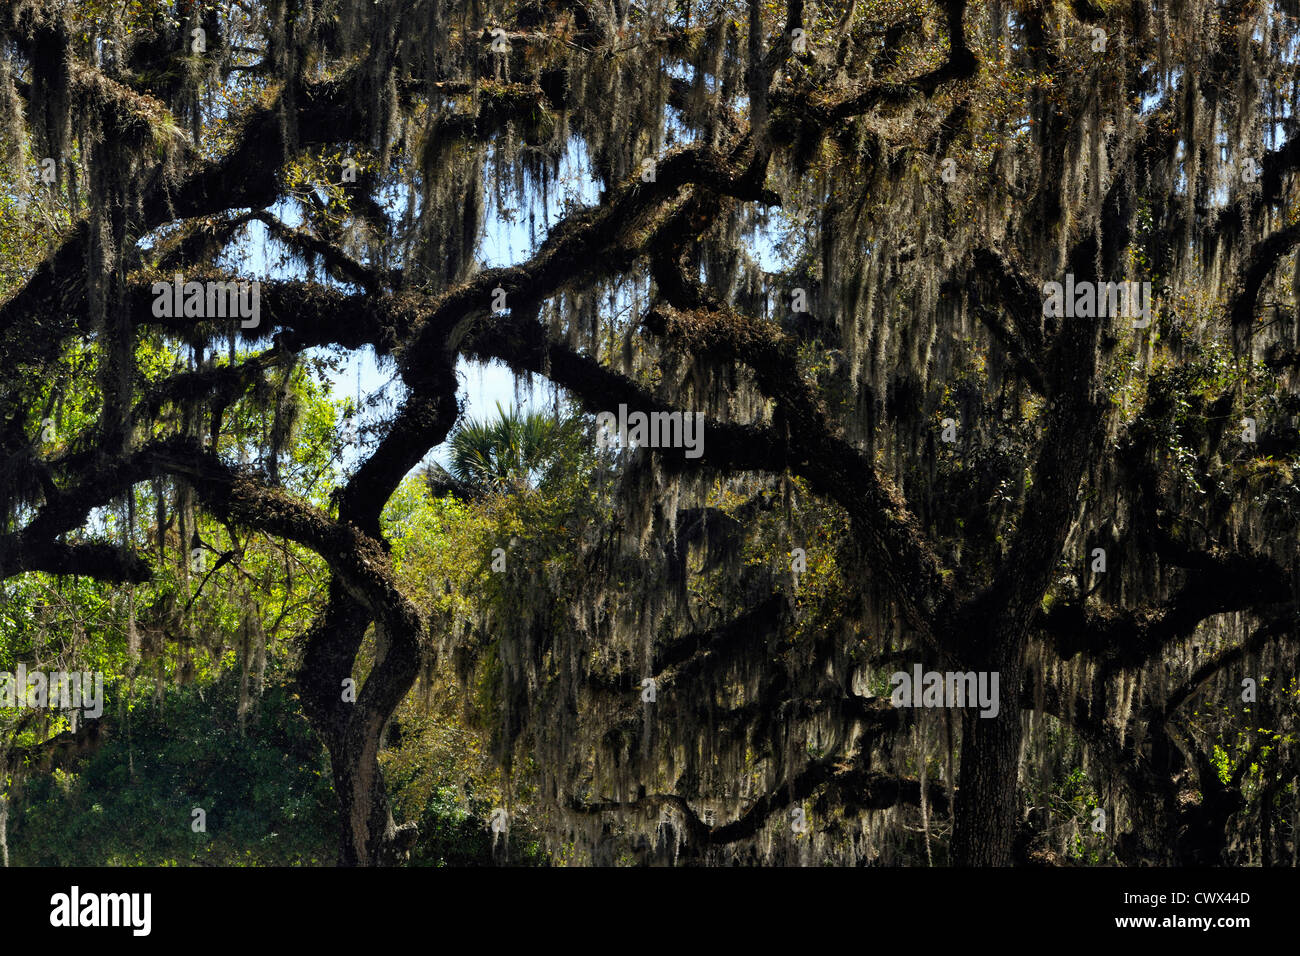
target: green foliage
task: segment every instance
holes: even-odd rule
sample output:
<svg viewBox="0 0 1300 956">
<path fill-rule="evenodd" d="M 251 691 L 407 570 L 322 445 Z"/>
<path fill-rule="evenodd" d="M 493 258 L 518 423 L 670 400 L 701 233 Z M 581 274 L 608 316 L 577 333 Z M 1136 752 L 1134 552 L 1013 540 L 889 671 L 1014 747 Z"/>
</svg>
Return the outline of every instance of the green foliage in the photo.
<svg viewBox="0 0 1300 956">
<path fill-rule="evenodd" d="M 238 729 L 237 680 L 230 674 L 203 689 L 194 685 L 168 695 L 162 704 L 150 699 L 114 725 L 109 741 L 73 772 L 31 780 L 11 827 L 12 862 L 18 865 L 279 865 L 328 864 L 334 858 L 337 808 L 333 795 L 327 758 L 298 709 L 288 685 L 269 686 L 243 736 Z M 198 806 L 206 811 L 206 833 L 192 831 L 192 810 Z"/>
<path fill-rule="evenodd" d="M 543 412 L 506 409 L 498 401 L 495 421 L 467 419 L 459 423 L 449 438 L 450 458 L 450 475 L 459 482 L 480 493 L 498 493 L 550 485 L 582 439 L 581 422 L 578 418 L 559 417 Z"/>
<path fill-rule="evenodd" d="M 110 739 L 77 767 L 33 778 L 26 786 L 10 824 L 11 865 L 200 865 L 246 866 L 331 865 L 337 852 L 337 809 L 328 757 L 303 716 L 291 683 L 268 686 L 241 735 L 239 727 L 237 675 L 228 672 L 215 682 L 169 693 L 162 703 L 145 698 L 127 715 L 114 715 Z M 430 791 L 416 778 L 398 772 L 392 782 L 397 808 L 411 808 L 421 834 L 408 862 L 415 866 L 490 865 L 496 860 L 487 823 L 495 798 L 489 791 L 465 804 L 452 785 L 455 755 L 424 748 L 425 738 L 407 734 L 388 756 L 389 766 L 407 768 L 428 762 L 441 784 Z M 511 834 L 510 862 L 537 865 L 546 859 L 526 828 Z M 193 832 L 193 808 L 206 811 L 206 832 Z"/>
</svg>

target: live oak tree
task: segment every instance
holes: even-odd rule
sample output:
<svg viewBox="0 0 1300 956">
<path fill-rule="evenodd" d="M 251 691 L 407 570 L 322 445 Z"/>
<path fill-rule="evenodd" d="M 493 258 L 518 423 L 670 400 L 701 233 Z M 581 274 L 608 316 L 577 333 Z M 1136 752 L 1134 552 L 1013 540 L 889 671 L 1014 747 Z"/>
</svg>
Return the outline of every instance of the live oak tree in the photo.
<svg viewBox="0 0 1300 956">
<path fill-rule="evenodd" d="M 1290 3 L 893 3 L 365 0 L 104 3 L 19 0 L 0 14 L 0 114 L 8 157 L 5 236 L 48 245 L 13 277 L 0 316 L 1 575 L 41 572 L 140 583 L 188 556 L 195 515 L 307 547 L 330 567 L 328 594 L 301 640 L 301 703 L 331 754 L 345 865 L 394 863 L 415 841 L 414 827 L 394 823 L 379 761 L 386 727 L 423 670 L 465 682 L 510 776 L 528 779 L 557 844 L 598 862 L 647 839 L 703 861 L 936 861 L 983 865 L 1053 859 L 1066 845 L 1049 798 L 1081 772 L 1098 815 L 1064 823 L 1124 862 L 1295 862 L 1297 594 L 1297 295 L 1295 9 Z M 485 552 L 472 614 L 434 612 L 400 583 L 381 516 L 398 485 L 458 424 L 458 360 L 495 361 L 550 382 L 588 412 L 705 413 L 703 455 L 650 446 L 598 455 L 558 539 L 501 541 L 502 571 Z M 323 348 L 371 349 L 400 376 L 401 404 L 368 428 L 356 463 L 319 502 L 279 473 L 294 422 L 284 385 L 297 362 Z M 894 708 L 886 678 L 913 667 L 1001 675 L 999 711 Z M 257 325 L 203 313 L 158 315 L 153 285 L 261 280 Z M 1151 282 L 1151 322 L 1113 309 L 1044 310 L 1044 282 Z M 184 533 L 146 554 L 134 534 L 108 541 L 91 516 L 153 482 L 160 530 L 174 513 Z M 74 436 L 42 442 L 59 368 L 76 368 L 94 419 Z M 241 462 L 222 435 L 235 414 L 263 416 L 258 456 Z M 521 237 L 529 249 L 509 265 L 486 265 L 484 231 Z M 274 277 L 248 238 L 264 236 L 302 265 L 295 278 Z M 144 349 L 190 349 L 189 369 L 142 364 Z"/>
</svg>

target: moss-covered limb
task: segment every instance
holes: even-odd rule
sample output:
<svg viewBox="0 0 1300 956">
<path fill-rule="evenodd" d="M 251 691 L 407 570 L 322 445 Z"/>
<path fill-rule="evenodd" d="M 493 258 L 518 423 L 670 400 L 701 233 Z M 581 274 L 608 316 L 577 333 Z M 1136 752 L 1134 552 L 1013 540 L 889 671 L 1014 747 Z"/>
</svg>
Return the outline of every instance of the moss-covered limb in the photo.
<svg viewBox="0 0 1300 956">
<path fill-rule="evenodd" d="M 231 365 L 210 365 L 191 371 L 181 372 L 162 379 L 147 388 L 132 410 L 131 426 L 139 428 L 156 421 L 163 407 L 168 404 L 191 405 L 201 402 L 211 403 L 215 409 L 224 409 L 257 384 L 265 382 L 267 373 L 287 360 L 284 354 L 272 349 Z"/>
<path fill-rule="evenodd" d="M 890 82 L 867 82 L 851 92 L 829 99 L 806 90 L 775 91 L 772 96 L 772 107 L 785 107 L 825 128 L 831 128 L 848 120 L 882 107 L 898 107 L 917 97 L 931 95 L 946 84 L 971 79 L 979 73 L 979 60 L 967 42 L 965 20 L 966 0 L 943 0 L 949 43 L 948 56 L 943 64 L 934 69 L 905 80 Z"/>
<path fill-rule="evenodd" d="M 1295 249 L 1300 242 L 1300 223 L 1295 223 L 1270 234 L 1254 244 L 1245 258 L 1239 271 L 1238 284 L 1229 306 L 1228 314 L 1233 327 L 1241 334 L 1247 334 L 1255 323 L 1256 307 L 1263 286 L 1285 256 Z"/>
<path fill-rule="evenodd" d="M 192 439 L 172 438 L 149 444 L 138 456 L 159 471 L 184 479 L 195 488 L 203 502 L 215 516 L 295 541 L 318 552 L 353 595 L 380 621 L 395 631 L 421 630 L 419 614 L 396 586 L 382 544 L 351 525 L 338 522 L 323 512 L 257 480 L 251 472 L 234 470 Z"/>
<path fill-rule="evenodd" d="M 826 722 L 840 729 L 839 742 L 846 742 L 863 751 L 878 745 L 891 749 L 897 742 L 896 736 L 900 730 L 912 726 L 908 713 L 893 706 L 888 697 L 866 697 L 838 692 L 840 688 L 827 686 L 816 696 L 803 697 L 782 672 L 774 671 L 760 685 L 759 692 L 752 701 L 721 712 L 705 703 L 692 704 L 687 719 L 709 727 L 719 736 L 737 741 L 749 741 L 767 757 L 780 757 L 772 742 L 783 738 L 784 728 L 806 721 Z"/>
<path fill-rule="evenodd" d="M 361 292 L 352 293 L 304 280 L 259 280 L 259 321 L 256 327 L 243 328 L 241 320 L 155 316 L 151 308 L 156 297 L 151 288 L 155 282 L 173 283 L 175 274 L 158 271 L 133 273 L 124 296 L 124 305 L 137 326 L 158 330 L 188 341 L 203 342 L 228 336 L 231 331 L 250 344 L 272 333 L 277 347 L 286 352 L 298 352 L 308 348 L 332 344 L 354 349 L 372 346 L 379 355 L 389 355 L 422 318 L 421 297 L 409 294 L 371 296 Z M 185 282 L 242 282 L 248 278 L 199 267 L 184 272 Z"/>
<path fill-rule="evenodd" d="M 143 186 L 139 219 L 131 224 L 141 234 L 173 221 L 213 215 L 229 209 L 251 207 L 258 209 L 271 205 L 280 193 L 278 172 L 285 146 L 276 103 L 254 108 L 244 120 L 235 150 L 219 161 L 196 161 L 188 171 L 174 177 L 158 162 L 141 175 Z M 91 232 L 82 222 L 35 271 L 21 289 L 0 306 L 0 341 L 6 348 L 23 339 L 23 323 L 32 315 L 84 316 L 84 285 L 63 281 L 66 276 L 79 274 L 86 260 Z M 364 111 L 356 104 L 349 76 L 308 85 L 298 92 L 296 119 L 298 146 L 333 142 L 363 128 Z M 71 329 L 43 329 L 47 340 L 43 352 L 56 348 Z"/>
<path fill-rule="evenodd" d="M 33 80 L 30 84 L 15 77 L 12 82 L 29 115 L 37 119 L 34 130 L 39 154 L 62 157 L 72 132 L 71 114 L 82 110 L 95 114 L 118 133 L 138 143 L 147 140 L 154 128 L 176 130 L 164 104 L 110 77 L 78 57 L 66 5 L 46 0 L 13 4 L 0 15 L 0 42 L 12 46 L 27 63 Z"/>
<path fill-rule="evenodd" d="M 487 316 L 497 287 L 506 293 L 513 312 L 598 276 L 627 270 L 665 224 L 655 216 L 685 187 L 697 184 L 732 196 L 776 204 L 780 197 L 753 181 L 752 167 L 739 168 L 722 152 L 701 145 L 679 149 L 659 162 L 654 183 L 627 182 L 598 206 L 574 213 L 554 227 L 535 255 L 523 265 L 483 271 L 432 302 L 424 324 L 402 355 L 403 377 L 414 385 L 428 359 L 449 347 L 455 349 L 471 324 Z"/>
<path fill-rule="evenodd" d="M 686 799 L 676 794 L 668 793 L 656 793 L 626 801 L 604 800 L 585 801 L 569 796 L 563 807 L 570 813 L 589 816 L 610 813 L 624 815 L 630 811 L 654 814 L 664 807 L 671 807 L 683 820 L 688 838 L 693 843 L 699 844 L 708 840 L 711 829 L 691 807 Z"/>
<path fill-rule="evenodd" d="M 733 311 L 684 313 L 667 306 L 656 306 L 645 318 L 646 327 L 664 337 L 672 346 L 698 358 L 741 363 L 753 370 L 758 387 L 775 405 L 772 430 L 785 436 L 791 471 L 807 479 L 814 490 L 840 503 L 858 524 L 870 564 L 888 580 L 910 624 L 926 639 L 935 641 L 956 601 L 926 534 L 908 508 L 900 490 L 860 451 L 833 433 L 823 403 L 798 370 L 791 344 L 776 326 Z"/>
<path fill-rule="evenodd" d="M 417 390 L 408 396 L 376 448 L 360 465 L 347 482 L 337 493 L 340 520 L 353 524 L 374 539 L 383 542 L 379 520 L 381 511 L 403 478 L 423 459 L 430 449 L 439 445 L 446 439 L 460 411 L 455 392 L 456 380 L 454 369 L 449 363 L 445 368 L 441 388 L 431 394 Z"/>
<path fill-rule="evenodd" d="M 1046 391 L 1041 364 L 1047 354 L 1041 325 L 1042 299 L 1040 288 L 1023 269 L 1004 254 L 987 247 L 980 247 L 973 252 L 972 263 L 977 283 L 971 285 L 971 295 L 977 314 L 1012 357 L 1027 382 L 1041 394 Z M 981 308 L 977 289 L 982 285 L 986 287 L 994 304 L 1001 306 L 1012 323 L 1012 328 L 1008 329 Z"/>
<path fill-rule="evenodd" d="M 191 409 L 203 405 L 211 409 L 214 426 L 225 408 L 263 379 L 267 371 L 283 361 L 284 356 L 273 349 L 233 365 L 210 366 L 174 374 L 148 385 L 130 412 L 128 423 L 130 429 L 147 431 L 157 420 L 162 409 L 169 404 Z M 81 433 L 70 438 L 65 451 L 51 459 L 35 462 L 47 475 L 72 477 L 84 475 L 105 458 L 97 428 L 93 423 Z M 47 501 L 58 497 L 58 487 L 51 486 L 46 489 Z M 105 485 L 104 499 L 96 504 L 105 504 L 115 492 Z"/>
<path fill-rule="evenodd" d="M 0 579 L 31 571 L 38 571 L 56 575 L 72 575 L 119 583 L 143 583 L 153 576 L 153 565 L 142 555 L 105 542 L 84 542 L 71 545 L 56 541 L 39 541 L 27 539 L 20 535 L 7 535 L 0 539 Z"/>
<path fill-rule="evenodd" d="M 490 325 L 472 330 L 462 342 L 461 351 L 468 357 L 482 360 L 499 359 L 515 370 L 543 375 L 573 393 L 583 407 L 592 412 L 606 411 L 625 403 L 631 411 L 680 413 L 684 410 L 659 399 L 632 380 L 589 357 L 549 339 L 543 326 L 530 320 L 496 320 Z M 659 456 L 661 467 L 670 472 L 682 472 L 696 468 L 739 471 L 782 472 L 789 463 L 784 440 L 775 430 L 761 426 L 710 422 L 700 458 L 688 460 L 677 451 Z"/>
<path fill-rule="evenodd" d="M 1237 611 L 1263 612 L 1270 607 L 1300 600 L 1294 575 L 1266 556 L 1248 553 L 1215 553 L 1197 561 L 1198 567 L 1187 572 L 1184 583 L 1166 600 L 1150 607 L 1118 608 L 1062 601 L 1056 603 L 1036 621 L 1049 635 L 1056 654 L 1063 660 L 1082 654 L 1108 671 L 1140 667 L 1159 657 L 1171 643 L 1190 637 L 1204 620 L 1215 615 Z"/>
<path fill-rule="evenodd" d="M 74 480 L 47 498 L 29 523 L 17 534 L 4 536 L 0 542 L 7 542 L 13 553 L 44 548 L 65 534 L 83 526 L 92 510 L 122 495 L 135 484 L 150 477 L 154 471 L 151 456 L 158 446 L 152 445 L 133 452 L 116 456 L 99 455 L 76 475 Z M 0 567 L 7 561 L 5 544 L 0 544 Z"/>
<path fill-rule="evenodd" d="M 153 569 L 142 556 L 103 542 L 87 542 L 69 545 L 60 540 L 62 536 L 84 525 L 93 509 L 114 500 L 151 473 L 147 453 L 138 453 L 111 458 L 102 454 L 87 457 L 73 474 L 74 481 L 60 488 L 53 479 L 54 470 L 38 462 L 44 475 L 45 501 L 28 524 L 17 532 L 0 536 L 0 578 L 35 570 L 56 574 L 76 574 L 108 581 L 137 582 L 148 580 Z"/>
<path fill-rule="evenodd" d="M 166 223 L 245 208 L 262 209 L 274 205 L 283 186 L 278 172 L 286 154 L 354 139 L 366 126 L 366 111 L 358 95 L 359 71 L 355 68 L 336 77 L 297 85 L 293 104 L 293 141 L 287 141 L 281 111 L 289 106 L 279 96 L 251 108 L 239 122 L 233 150 L 218 160 L 196 163 L 180 173 L 174 186 L 161 180 L 161 169 L 149 176 L 149 187 L 143 202 L 144 220 L 139 226 L 142 233 Z"/>
<path fill-rule="evenodd" d="M 1225 669 L 1247 659 L 1273 641 L 1294 638 L 1297 626 L 1294 609 L 1284 608 L 1259 625 L 1246 641 L 1225 649 L 1196 669 L 1188 679 L 1165 695 L 1163 701 L 1153 704 L 1145 716 L 1154 722 L 1167 721 L 1200 690 Z"/>
<path fill-rule="evenodd" d="M 187 272 L 198 263 L 206 264 L 214 261 L 229 244 L 257 214 L 254 210 L 236 214 L 228 212 L 190 220 L 181 225 L 176 233 L 159 241 L 151 256 L 154 270 L 164 275 L 183 270 Z M 133 263 L 131 268 L 139 268 L 143 263 Z"/>
<path fill-rule="evenodd" d="M 382 270 L 370 267 L 358 261 L 337 245 L 304 228 L 289 226 L 277 217 L 266 211 L 259 211 L 250 217 L 266 225 L 271 235 L 278 240 L 307 256 L 319 257 L 335 278 L 360 285 L 368 294 L 375 294 L 384 286 L 392 287 L 392 280 Z"/>
<path fill-rule="evenodd" d="M 619 29 L 626 24 L 616 23 L 612 7 L 589 0 L 560 0 L 553 6 L 556 11 L 569 14 L 573 17 L 574 38 L 592 51 L 604 47 L 612 42 Z M 515 22 L 522 27 L 534 24 L 544 16 L 546 8 L 537 4 L 529 5 L 521 5 Z"/>
<path fill-rule="evenodd" d="M 713 292 L 696 279 L 686 275 L 683 260 L 698 244 L 701 238 L 716 222 L 723 211 L 719 195 L 700 191 L 692 194 L 670 213 L 662 230 L 648 248 L 650 271 L 658 294 L 675 308 L 686 310 L 703 309 L 717 311 L 725 308 L 723 301 Z"/>
<path fill-rule="evenodd" d="M 843 806 L 853 811 L 881 810 L 902 805 L 921 806 L 921 784 L 917 778 L 872 771 L 834 760 L 809 761 L 806 767 L 755 800 L 738 819 L 710 826 L 703 821 L 686 799 L 674 794 L 658 793 L 627 801 L 581 801 L 571 798 L 567 807 L 571 812 L 586 815 L 608 813 L 653 812 L 670 805 L 684 821 L 689 843 L 698 848 L 727 845 L 754 837 L 777 815 L 821 791 L 833 792 Z M 949 794 L 941 784 L 928 781 L 926 798 L 931 811 L 944 815 L 949 813 Z"/>
<path fill-rule="evenodd" d="M 819 641 L 804 666 L 792 672 L 791 661 L 799 656 L 787 630 L 769 625 L 745 633 L 728 623 L 703 654 L 695 654 L 673 669 L 654 671 L 660 700 L 656 724 L 676 729 L 703 728 L 718 756 L 743 752 L 747 759 L 765 764 L 768 784 L 786 777 L 786 766 L 802 767 L 802 748 L 791 749 L 791 728 L 835 728 L 818 749 L 819 760 L 836 761 L 847 752 L 893 751 L 900 728 L 913 726 L 912 713 L 894 708 L 889 697 L 869 698 L 846 692 L 840 683 L 827 676 L 835 651 L 835 641 Z M 616 760 L 641 763 L 646 755 L 629 750 L 624 756 L 617 742 L 637 740 L 648 717 L 644 704 L 638 702 L 634 682 L 615 680 L 584 681 L 584 689 L 622 694 L 622 700 L 612 700 L 614 718 L 606 725 L 605 742 L 615 748 Z M 749 687 L 742 701 L 730 707 L 721 705 L 738 674 L 748 674 Z M 769 662 L 759 671 L 753 665 L 761 656 Z M 688 795 L 697 793 L 689 783 L 685 784 Z"/>
<path fill-rule="evenodd" d="M 719 626 L 693 631 L 676 638 L 670 643 L 657 647 L 648 673 L 628 670 L 616 675 L 590 674 L 584 685 L 594 690 L 616 693 L 627 693 L 640 686 L 640 681 L 646 677 L 659 678 L 671 669 L 692 665 L 697 661 L 710 666 L 724 665 L 737 653 L 757 641 L 766 641 L 779 630 L 790 609 L 787 596 L 774 594 L 742 612 Z"/>
<path fill-rule="evenodd" d="M 787 434 L 793 471 L 808 480 L 815 490 L 842 504 L 860 527 L 870 563 L 888 580 L 908 620 L 932 644 L 956 601 L 929 540 L 899 491 L 864 454 L 837 436 L 817 392 L 799 373 L 792 342 L 776 326 L 726 308 L 700 283 L 686 277 L 680 265 L 681 241 L 656 249 L 655 273 L 660 291 L 671 302 L 687 311 L 662 305 L 649 311 L 643 325 L 675 348 L 697 359 L 743 364 L 754 372 L 758 389 L 775 404 L 773 427 Z"/>
<path fill-rule="evenodd" d="M 70 94 L 77 102 L 78 109 L 91 110 L 105 118 L 111 118 L 111 129 L 127 141 L 121 144 L 141 146 L 152 141 L 162 144 L 165 149 L 178 151 L 181 155 L 193 155 L 193 147 L 183 138 L 174 118 L 162 102 L 111 78 L 92 66 L 81 61 L 75 61 L 70 64 L 68 76 Z M 14 87 L 31 112 L 40 112 L 33 109 L 31 85 L 19 79 L 13 79 Z"/>
</svg>

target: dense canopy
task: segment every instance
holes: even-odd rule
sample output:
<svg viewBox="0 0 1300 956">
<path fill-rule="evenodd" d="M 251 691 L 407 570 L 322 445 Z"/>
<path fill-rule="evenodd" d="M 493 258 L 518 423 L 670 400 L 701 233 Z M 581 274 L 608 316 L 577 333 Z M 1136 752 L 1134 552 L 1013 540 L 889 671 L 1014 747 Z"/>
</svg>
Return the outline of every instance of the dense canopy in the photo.
<svg viewBox="0 0 1300 956">
<path fill-rule="evenodd" d="M 1300 262 L 1297 19 L 1295 0 L 1140 0 L 1127 4 L 928 0 L 12 0 L 0 14 L 0 666 L 108 672 L 106 714 L 0 707 L 0 837 L 24 786 L 127 726 L 138 679 L 159 697 L 234 676 L 240 734 L 277 672 L 329 756 L 341 864 L 388 864 L 422 858 L 430 754 L 474 754 L 477 763 L 446 772 L 491 783 L 480 813 L 500 862 L 523 826 L 553 863 L 1296 864 L 1300 611 Z M 498 362 L 516 374 L 529 410 L 468 413 L 464 370 Z M 976 674 L 996 707 L 899 696 L 897 674 Z M 390 380 L 366 402 L 336 397 L 364 355 Z M 607 422 L 646 413 L 650 433 L 612 441 Z"/>
</svg>

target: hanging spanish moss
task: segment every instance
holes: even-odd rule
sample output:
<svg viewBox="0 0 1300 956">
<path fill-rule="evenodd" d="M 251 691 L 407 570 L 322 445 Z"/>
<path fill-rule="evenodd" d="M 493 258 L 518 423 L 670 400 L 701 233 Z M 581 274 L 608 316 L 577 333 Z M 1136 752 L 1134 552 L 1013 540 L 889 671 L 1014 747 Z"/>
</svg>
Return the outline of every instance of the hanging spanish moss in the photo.
<svg viewBox="0 0 1300 956">
<path fill-rule="evenodd" d="M 510 819 L 536 827 L 554 858 L 580 863 L 840 865 L 1295 863 L 1296 621 L 1300 230 L 1289 220 L 1295 183 L 1296 14 L 1289 4 L 1227 5 L 1201 0 L 1110 9 L 938 0 L 900 10 L 886 3 L 616 2 L 326 0 L 132 6 L 95 16 L 61 0 L 21 0 L 0 15 L 0 133 L 26 258 L 6 263 L 0 321 L 0 566 L 6 575 L 89 576 L 118 591 L 126 658 L 162 699 L 203 683 L 208 664 L 231 667 L 240 734 L 253 727 L 276 653 L 292 659 L 302 710 L 331 756 L 344 863 L 399 863 L 417 837 L 393 812 L 382 763 L 404 745 L 393 718 L 412 691 L 427 712 L 452 699 L 499 772 L 505 824 L 491 827 L 493 860 L 513 862 Z M 428 525 L 391 518 L 429 452 L 469 430 L 461 361 L 505 364 L 523 400 L 544 377 L 547 402 L 584 434 L 558 493 L 533 463 L 482 482 L 429 472 L 440 503 Z M 900 677 L 970 675 L 993 699 L 902 698 Z M 331 399 L 359 354 L 374 358 L 384 385 Z M 586 447 L 597 423 L 632 411 L 651 430 Z"/>
</svg>

